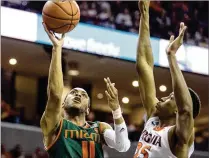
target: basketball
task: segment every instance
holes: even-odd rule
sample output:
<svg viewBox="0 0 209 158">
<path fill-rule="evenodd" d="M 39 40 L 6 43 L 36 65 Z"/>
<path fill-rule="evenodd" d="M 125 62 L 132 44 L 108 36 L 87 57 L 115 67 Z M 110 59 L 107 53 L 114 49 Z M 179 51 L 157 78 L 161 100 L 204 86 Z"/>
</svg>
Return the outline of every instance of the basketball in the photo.
<svg viewBox="0 0 209 158">
<path fill-rule="evenodd" d="M 51 1 L 47 1 L 44 6 L 42 12 L 43 21 L 46 25 L 48 28 L 50 30 L 56 33 L 65 33 L 70 31 L 74 29 L 79 22 L 80 18 L 80 10 L 78 4 L 73 0 L 64 0 L 66 1 L 55 2 Z"/>
</svg>

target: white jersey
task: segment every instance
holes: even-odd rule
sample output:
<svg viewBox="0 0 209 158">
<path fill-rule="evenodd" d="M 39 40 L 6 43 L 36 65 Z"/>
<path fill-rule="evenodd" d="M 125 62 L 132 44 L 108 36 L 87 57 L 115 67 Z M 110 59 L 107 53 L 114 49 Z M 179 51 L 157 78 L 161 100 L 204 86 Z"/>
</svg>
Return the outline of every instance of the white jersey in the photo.
<svg viewBox="0 0 209 158">
<path fill-rule="evenodd" d="M 174 126 L 170 126 L 161 128 L 157 125 L 161 124 L 158 117 L 151 117 L 145 124 L 145 126 L 143 131 L 140 137 L 137 148 L 135 153 L 134 158 L 177 158 L 177 157 L 173 155 L 170 149 L 169 145 L 168 136 L 168 131 Z M 189 149 L 188 157 L 190 157 L 194 150 L 194 142 Z"/>
</svg>

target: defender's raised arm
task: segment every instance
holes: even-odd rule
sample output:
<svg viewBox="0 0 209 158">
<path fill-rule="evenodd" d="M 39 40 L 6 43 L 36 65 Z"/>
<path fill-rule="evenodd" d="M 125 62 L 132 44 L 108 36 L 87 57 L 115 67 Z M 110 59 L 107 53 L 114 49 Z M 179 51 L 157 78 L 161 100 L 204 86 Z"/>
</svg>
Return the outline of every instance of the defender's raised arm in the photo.
<svg viewBox="0 0 209 158">
<path fill-rule="evenodd" d="M 147 114 L 148 119 L 155 111 L 155 105 L 158 101 L 156 98 L 156 93 L 154 77 L 153 72 L 154 62 L 153 58 L 151 45 L 150 40 L 149 19 L 149 7 L 150 1 L 148 0 L 140 0 L 138 4 L 139 4 L 139 8 L 141 15 L 140 19 L 139 32 L 139 36 L 137 48 L 137 53 L 136 68 L 138 73 L 139 79 L 139 84 L 140 94 L 143 105 L 145 107 Z"/>
</svg>

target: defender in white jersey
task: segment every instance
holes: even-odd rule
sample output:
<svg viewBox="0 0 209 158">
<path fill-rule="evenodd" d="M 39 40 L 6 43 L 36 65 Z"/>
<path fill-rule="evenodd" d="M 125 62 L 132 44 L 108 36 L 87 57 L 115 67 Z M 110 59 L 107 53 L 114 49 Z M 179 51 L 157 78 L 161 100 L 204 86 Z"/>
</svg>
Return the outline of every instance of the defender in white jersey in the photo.
<svg viewBox="0 0 209 158">
<path fill-rule="evenodd" d="M 175 40 L 173 35 L 171 36 L 169 45 L 166 50 L 171 74 L 173 91 L 168 97 L 164 97 L 160 99 L 156 99 L 156 92 L 153 71 L 154 65 L 151 45 L 150 41 L 149 22 L 149 0 L 141 0 L 139 3 L 140 14 L 141 12 L 139 31 L 139 37 L 137 51 L 137 59 L 136 66 L 139 78 L 139 83 L 140 95 L 142 102 L 147 114 L 147 122 L 146 122 L 135 153 L 134 158 L 185 158 L 190 157 L 194 150 L 194 119 L 199 113 L 201 104 L 198 96 L 192 89 L 188 88 L 177 62 L 175 54 L 183 42 L 184 33 L 187 27 L 182 23 L 180 24 L 179 35 Z"/>
<path fill-rule="evenodd" d="M 169 145 L 168 136 L 168 131 L 175 126 L 159 127 L 160 121 L 158 117 L 152 117 L 145 123 L 145 127 L 142 133 L 138 143 L 137 148 L 134 157 L 135 158 L 176 158 L 176 157 L 172 152 Z M 190 157 L 194 150 L 194 142 L 190 147 L 188 153 L 188 157 Z"/>
</svg>

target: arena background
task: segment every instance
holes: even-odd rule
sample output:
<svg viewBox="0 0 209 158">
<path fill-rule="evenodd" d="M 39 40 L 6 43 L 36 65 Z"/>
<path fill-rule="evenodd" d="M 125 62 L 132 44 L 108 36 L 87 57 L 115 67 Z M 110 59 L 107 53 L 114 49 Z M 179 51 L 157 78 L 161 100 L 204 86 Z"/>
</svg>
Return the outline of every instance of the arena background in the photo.
<svg viewBox="0 0 209 158">
<path fill-rule="evenodd" d="M 107 147 L 104 148 L 106 157 L 116 158 L 114 157 L 127 158 L 132 157 L 143 126 L 144 111 L 139 96 L 139 91 L 137 87 L 137 76 L 135 68 L 136 45 L 138 36 L 138 31 L 139 15 L 136 1 L 129 2 L 117 1 L 90 2 L 78 1 L 81 12 L 81 21 L 76 29 L 66 35 L 64 47 L 63 67 L 65 87 L 66 91 L 74 87 L 82 87 L 87 91 L 91 98 L 91 112 L 87 120 L 98 120 L 113 123 L 111 112 L 107 105 L 107 101 L 104 92 L 106 88 L 102 78 L 109 77 L 115 82 L 119 92 L 119 99 L 124 112 L 124 116 L 128 126 L 130 140 L 132 141 L 131 149 L 126 153 L 121 154 Z M 1 1 L 1 103 L 1 153 L 2 157 L 10 153 L 19 157 L 48 157 L 43 149 L 42 136 L 39 126 L 39 121 L 45 107 L 47 97 L 46 95 L 47 79 L 50 60 L 51 44 L 41 24 L 42 20 L 41 13 L 43 6 L 45 2 L 25 1 Z M 195 2 L 193 1 L 179 2 L 151 1 L 150 15 L 151 42 L 153 49 L 155 64 L 154 72 L 156 81 L 157 97 L 167 96 L 172 90 L 171 81 L 166 56 L 164 51 L 168 41 L 167 40 L 171 33 L 177 35 L 179 23 L 183 20 L 188 27 L 184 44 L 178 52 L 178 62 L 184 72 L 185 78 L 189 87 L 193 88 L 200 96 L 202 104 L 201 113 L 195 121 L 195 129 L 196 133 L 195 144 L 195 152 L 192 157 L 203 158 L 208 156 L 208 136 L 209 138 L 208 125 L 209 121 L 208 114 L 208 2 Z"/>
</svg>

